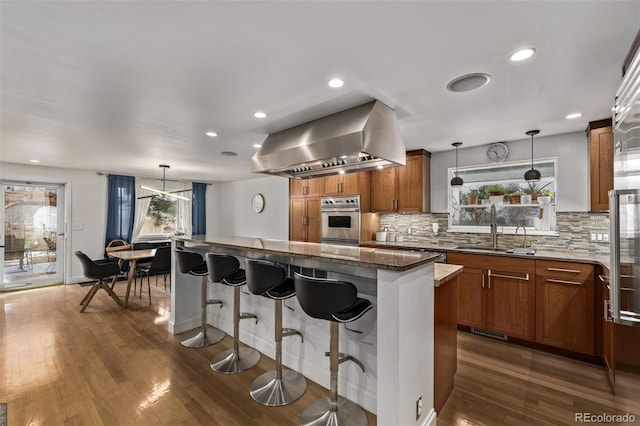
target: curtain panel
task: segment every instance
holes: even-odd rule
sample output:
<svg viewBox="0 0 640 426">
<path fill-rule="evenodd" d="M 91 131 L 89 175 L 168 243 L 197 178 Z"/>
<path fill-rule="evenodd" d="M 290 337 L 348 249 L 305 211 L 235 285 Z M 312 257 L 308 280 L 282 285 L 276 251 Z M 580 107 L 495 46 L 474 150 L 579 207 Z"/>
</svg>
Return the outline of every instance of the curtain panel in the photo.
<svg viewBox="0 0 640 426">
<path fill-rule="evenodd" d="M 206 234 L 206 192 L 207 184 L 203 183 L 193 182 L 192 187 L 192 235 L 199 235 Z"/>
<path fill-rule="evenodd" d="M 107 221 L 106 233 L 105 240 L 105 247 L 112 239 L 122 239 L 128 242 L 131 242 L 133 228 L 135 205 L 135 178 L 131 176 L 113 175 L 108 175 Z"/>
</svg>

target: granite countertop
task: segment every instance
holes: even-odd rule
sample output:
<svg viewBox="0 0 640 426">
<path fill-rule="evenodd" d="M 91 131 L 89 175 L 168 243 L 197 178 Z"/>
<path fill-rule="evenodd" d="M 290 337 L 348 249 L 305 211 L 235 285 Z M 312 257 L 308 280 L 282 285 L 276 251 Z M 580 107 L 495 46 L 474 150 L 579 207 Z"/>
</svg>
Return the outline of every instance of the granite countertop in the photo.
<svg viewBox="0 0 640 426">
<path fill-rule="evenodd" d="M 263 253 L 284 254 L 300 257 L 371 268 L 399 271 L 404 271 L 433 261 L 438 258 L 437 254 L 426 252 L 394 251 L 371 248 L 280 240 L 259 238 L 212 235 L 196 235 L 192 237 L 175 237 L 175 240 L 220 247 L 251 250 Z"/>
<path fill-rule="evenodd" d="M 463 272 L 463 266 L 459 265 L 446 264 L 438 263 L 434 263 L 434 286 L 438 287 L 454 278 L 458 275 Z"/>
<path fill-rule="evenodd" d="M 441 244 L 436 244 L 429 242 L 422 243 L 416 242 L 389 242 L 365 241 L 360 245 L 371 247 L 410 250 L 425 250 L 453 252 L 496 256 L 519 257 L 533 259 L 560 261 L 568 261 L 582 263 L 598 264 L 607 268 L 609 267 L 609 256 L 600 254 L 568 250 L 563 251 L 557 250 L 543 250 L 537 249 L 534 255 L 513 253 L 508 253 L 504 251 L 494 251 L 490 249 L 462 247 L 451 243 Z"/>
</svg>

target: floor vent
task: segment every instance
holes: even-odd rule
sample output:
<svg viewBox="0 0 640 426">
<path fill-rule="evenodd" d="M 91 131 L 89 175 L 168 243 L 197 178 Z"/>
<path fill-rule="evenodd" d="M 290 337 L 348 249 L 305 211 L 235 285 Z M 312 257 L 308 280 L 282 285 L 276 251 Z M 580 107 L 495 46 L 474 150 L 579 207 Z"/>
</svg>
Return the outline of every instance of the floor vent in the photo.
<svg viewBox="0 0 640 426">
<path fill-rule="evenodd" d="M 488 337 L 505 341 L 508 341 L 508 336 L 504 334 L 490 331 L 484 329 L 473 327 L 472 326 L 471 331 L 472 333 Z"/>
</svg>

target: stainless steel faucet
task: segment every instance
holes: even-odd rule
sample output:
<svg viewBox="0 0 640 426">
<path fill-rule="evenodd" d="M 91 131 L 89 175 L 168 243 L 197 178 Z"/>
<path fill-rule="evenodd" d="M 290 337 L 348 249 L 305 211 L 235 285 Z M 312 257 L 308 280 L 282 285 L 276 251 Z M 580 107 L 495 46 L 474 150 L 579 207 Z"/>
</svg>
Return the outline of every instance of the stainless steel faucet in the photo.
<svg viewBox="0 0 640 426">
<path fill-rule="evenodd" d="M 497 218 L 495 204 L 491 204 L 490 211 L 490 229 L 492 241 L 492 248 L 495 250 L 497 247 Z"/>
<path fill-rule="evenodd" d="M 522 247 L 525 248 L 526 248 L 527 240 L 526 227 L 523 225 L 518 225 L 515 230 L 515 234 L 517 237 L 519 228 L 522 228 L 524 232 L 524 237 Z"/>
</svg>

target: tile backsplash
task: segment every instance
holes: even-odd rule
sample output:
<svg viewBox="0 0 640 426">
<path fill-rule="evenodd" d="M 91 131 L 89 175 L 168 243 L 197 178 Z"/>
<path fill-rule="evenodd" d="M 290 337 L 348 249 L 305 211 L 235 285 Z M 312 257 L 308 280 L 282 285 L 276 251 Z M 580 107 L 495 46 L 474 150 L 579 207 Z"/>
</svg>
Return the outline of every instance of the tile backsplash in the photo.
<svg viewBox="0 0 640 426">
<path fill-rule="evenodd" d="M 605 241 L 592 241 L 592 235 L 608 233 L 609 225 L 609 215 L 605 212 L 557 212 L 556 220 L 558 236 L 551 236 L 529 235 L 527 239 L 535 249 L 556 250 L 564 250 L 602 254 L 609 253 L 609 244 Z M 422 214 L 380 214 L 381 227 L 386 227 L 401 234 L 407 242 L 421 242 L 464 245 L 477 244 L 486 246 L 491 244 L 490 234 L 447 232 L 448 224 L 448 213 L 424 213 Z M 498 245 L 502 247 L 513 247 L 522 245 L 522 234 L 516 236 L 511 234 L 505 235 L 500 234 L 498 238 Z M 432 223 L 438 223 L 438 236 L 434 233 Z"/>
</svg>

